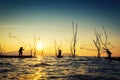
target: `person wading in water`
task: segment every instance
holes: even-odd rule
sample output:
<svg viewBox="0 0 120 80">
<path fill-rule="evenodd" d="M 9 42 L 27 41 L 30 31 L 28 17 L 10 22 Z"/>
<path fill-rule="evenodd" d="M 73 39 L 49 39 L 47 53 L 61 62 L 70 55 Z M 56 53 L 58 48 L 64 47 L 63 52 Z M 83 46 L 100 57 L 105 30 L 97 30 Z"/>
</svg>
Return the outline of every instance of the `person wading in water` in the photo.
<svg viewBox="0 0 120 80">
<path fill-rule="evenodd" d="M 23 50 L 24 50 L 23 47 L 20 47 L 19 52 L 18 50 L 19 56 L 22 56 Z"/>
<path fill-rule="evenodd" d="M 106 49 L 107 54 L 109 59 L 111 60 L 111 54 L 112 54 L 109 49 Z"/>
<path fill-rule="evenodd" d="M 103 47 L 103 48 L 106 52 L 108 57 L 106 57 L 110 60 L 111 60 L 111 56 L 112 54 L 110 50 L 106 48 Z"/>
</svg>

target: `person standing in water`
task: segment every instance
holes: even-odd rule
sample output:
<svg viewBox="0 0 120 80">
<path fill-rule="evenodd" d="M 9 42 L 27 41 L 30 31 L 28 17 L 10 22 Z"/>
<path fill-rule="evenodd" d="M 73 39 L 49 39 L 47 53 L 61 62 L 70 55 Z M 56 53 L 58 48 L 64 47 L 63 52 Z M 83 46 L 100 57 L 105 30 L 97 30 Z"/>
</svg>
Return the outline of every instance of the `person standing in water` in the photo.
<svg viewBox="0 0 120 80">
<path fill-rule="evenodd" d="M 106 49 L 107 54 L 109 59 L 111 60 L 111 54 L 112 54 L 109 49 Z"/>
<path fill-rule="evenodd" d="M 19 56 L 22 56 L 23 50 L 24 50 L 23 47 L 20 47 L 19 51 L 17 52 L 19 52 Z"/>
<path fill-rule="evenodd" d="M 107 55 L 107 57 L 110 61 L 111 59 L 111 55 L 112 55 L 111 51 L 107 48 L 103 48 L 105 47 L 102 48 L 106 51 Z"/>
</svg>

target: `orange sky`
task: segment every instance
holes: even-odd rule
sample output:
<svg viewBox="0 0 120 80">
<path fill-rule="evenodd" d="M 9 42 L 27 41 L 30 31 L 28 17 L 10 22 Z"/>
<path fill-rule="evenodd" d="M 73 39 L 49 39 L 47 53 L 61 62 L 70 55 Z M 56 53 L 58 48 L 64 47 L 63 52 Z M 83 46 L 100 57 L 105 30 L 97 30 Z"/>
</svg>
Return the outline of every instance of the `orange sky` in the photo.
<svg viewBox="0 0 120 80">
<path fill-rule="evenodd" d="M 45 30 L 43 27 L 42 29 L 39 27 L 33 27 L 34 25 L 5 25 L 1 25 L 1 28 L 4 28 L 0 30 L 0 35 L 1 39 L 0 41 L 3 46 L 4 44 L 4 49 L 6 53 L 12 51 L 18 51 L 19 47 L 22 46 L 25 48 L 24 54 L 25 52 L 28 53 L 29 53 L 28 50 L 30 49 L 29 45 L 33 46 L 34 38 L 34 36 L 36 36 L 40 38 L 39 42 L 42 43 L 43 51 L 44 51 L 44 55 L 55 55 L 54 41 L 55 39 L 58 46 L 61 44 L 61 48 L 64 56 L 66 53 L 70 53 L 70 42 L 72 38 L 72 26 L 70 22 L 70 25 L 65 24 L 66 25 L 62 24 L 64 26 L 68 25 L 67 26 L 69 27 L 66 29 L 60 27 L 56 28 L 54 26 L 51 28 L 45 26 Z M 87 50 L 85 48 L 94 49 L 94 50 L 96 49 L 92 41 L 94 38 L 95 40 L 94 29 L 95 28 L 89 28 L 89 29 L 82 27 L 79 24 L 78 29 L 78 34 L 76 50 L 77 50 L 77 55 L 84 56 L 95 56 L 97 55 L 97 51 Z M 111 55 L 115 56 L 119 56 L 119 47 L 120 49 L 119 42 L 120 39 L 119 39 L 118 35 L 113 35 L 116 33 L 111 34 L 110 31 L 112 31 L 108 29 L 107 31 L 109 38 L 108 36 L 108 41 L 111 42 L 112 46 L 114 46 L 113 50 L 112 48 L 111 50 L 113 54 Z M 98 27 L 100 33 L 101 32 L 103 35 L 102 28 L 100 27 Z M 106 56 L 106 54 L 105 53 L 101 53 L 102 56 Z M 11 31 L 11 36 L 13 36 L 14 37 L 10 37 L 9 34 Z M 83 48 L 85 49 L 81 49 L 81 47 L 85 47 Z M 38 55 L 40 52 L 41 51 L 38 51 Z M 39 26 L 41 25 L 36 25 L 34 26 Z M 88 44 L 87 46 L 84 44 Z M 111 47 L 110 45 L 109 49 Z M 15 54 L 17 54 L 16 52 Z"/>
</svg>

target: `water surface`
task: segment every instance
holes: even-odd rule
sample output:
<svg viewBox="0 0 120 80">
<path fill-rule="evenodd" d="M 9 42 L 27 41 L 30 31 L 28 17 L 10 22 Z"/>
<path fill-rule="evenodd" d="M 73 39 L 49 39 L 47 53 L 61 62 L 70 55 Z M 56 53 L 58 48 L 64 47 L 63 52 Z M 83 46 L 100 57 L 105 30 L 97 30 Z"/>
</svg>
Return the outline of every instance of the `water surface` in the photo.
<svg viewBox="0 0 120 80">
<path fill-rule="evenodd" d="M 17 58 L 0 58 L 0 80 L 35 80 L 120 80 L 120 62 L 118 61 L 110 61 L 103 58 L 102 59 L 98 59 L 93 57 L 78 57 L 74 58 L 68 57 L 61 58 L 51 57 L 45 57 L 41 58 L 40 57 L 36 58 L 23 58 L 25 59 Z"/>
</svg>

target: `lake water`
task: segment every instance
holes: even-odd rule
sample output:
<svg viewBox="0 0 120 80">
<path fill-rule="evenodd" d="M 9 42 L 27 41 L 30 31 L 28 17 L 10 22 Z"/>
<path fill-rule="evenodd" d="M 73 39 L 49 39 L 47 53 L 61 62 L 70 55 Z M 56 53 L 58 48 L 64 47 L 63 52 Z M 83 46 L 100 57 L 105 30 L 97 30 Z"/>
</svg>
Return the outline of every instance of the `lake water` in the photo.
<svg viewBox="0 0 120 80">
<path fill-rule="evenodd" d="M 78 57 L 74 58 L 68 57 L 59 58 L 53 57 L 45 57 L 43 58 L 39 57 L 37 58 L 26 58 L 22 59 L 18 58 L 0 58 L 0 80 L 120 80 L 120 62 L 118 61 L 110 61 L 103 58 L 102 59 L 98 59 L 94 57 Z"/>
</svg>

